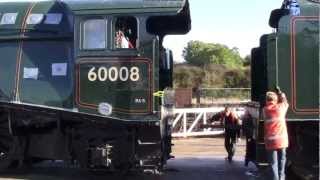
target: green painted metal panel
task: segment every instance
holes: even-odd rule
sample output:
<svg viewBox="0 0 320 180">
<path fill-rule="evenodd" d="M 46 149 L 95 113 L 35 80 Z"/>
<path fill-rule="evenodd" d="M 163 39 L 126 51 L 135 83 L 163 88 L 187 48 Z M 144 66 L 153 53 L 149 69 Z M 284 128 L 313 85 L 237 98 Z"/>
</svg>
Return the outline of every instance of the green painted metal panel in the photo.
<svg viewBox="0 0 320 180">
<path fill-rule="evenodd" d="M 290 74 L 291 70 L 290 59 L 290 41 L 289 36 L 290 38 L 289 31 L 289 25 L 290 17 L 288 16 L 284 16 L 280 21 L 279 25 L 279 29 L 277 33 L 278 42 L 277 45 L 278 69 L 278 86 L 281 87 L 281 90 L 286 93 L 289 104 L 291 108 L 291 83 Z M 292 118 L 294 116 L 291 116 L 290 107 L 288 112 L 287 115 L 288 118 Z"/>
<path fill-rule="evenodd" d="M 159 78 L 160 74 L 159 73 L 159 57 L 160 59 L 159 50 L 160 46 L 158 37 L 156 36 L 149 36 L 143 43 L 143 50 L 141 54 L 144 57 L 148 57 L 146 58 L 152 59 L 152 72 L 153 76 L 152 93 L 155 93 L 159 91 L 159 82 L 160 84 Z M 152 111 L 158 113 L 157 115 L 158 117 L 156 118 L 160 119 L 160 113 L 159 115 L 160 109 L 160 97 L 154 96 L 152 96 L 153 102 L 152 107 Z"/>
<path fill-rule="evenodd" d="M 28 2 L 30 3 L 22 2 L 12 2 L 8 3 L 0 2 L 0 18 L 7 13 L 17 13 L 17 17 L 14 24 L 0 25 L 0 39 L 11 39 L 15 38 L 17 39 L 22 38 L 26 36 L 29 38 L 46 37 L 52 37 L 64 34 L 70 36 L 70 33 L 73 32 L 73 28 L 72 15 L 70 10 L 63 4 L 56 1 L 44 1 L 42 2 Z M 47 13 L 62 14 L 62 18 L 59 24 L 50 24 L 46 23 Z M 39 24 L 35 24 L 27 23 L 30 14 L 41 14 L 43 15 L 42 19 Z"/>
<path fill-rule="evenodd" d="M 299 2 L 300 7 L 301 11 L 300 17 L 301 16 L 317 16 L 319 15 L 320 7 L 319 9 L 320 5 L 320 2 L 314 2 L 317 0 L 311 1 L 313 0 L 298 0 Z"/>
<path fill-rule="evenodd" d="M 295 111 L 300 112 L 298 111 L 306 112 L 319 111 L 318 103 L 319 91 L 319 26 L 319 21 L 317 17 L 313 18 L 304 18 L 296 19 L 294 25 L 294 29 L 293 33 L 296 35 L 293 40 L 292 45 L 293 56 L 291 60 L 293 72 L 292 77 L 294 83 L 293 86 L 294 98 L 293 104 Z"/>
<path fill-rule="evenodd" d="M 88 9 L 90 10 L 85 9 L 80 11 L 72 11 L 77 15 L 94 15 L 113 14 L 128 14 L 126 13 L 135 14 L 143 14 L 148 13 L 156 15 L 160 15 L 163 14 L 168 15 L 172 15 L 172 16 L 177 14 L 177 9 L 175 8 L 153 8 L 143 9 L 139 8 L 131 9 L 123 8 L 125 9 Z"/>
<path fill-rule="evenodd" d="M 267 41 L 267 46 L 266 44 L 267 51 L 266 56 L 267 54 L 267 74 L 268 84 L 267 89 L 272 91 L 277 84 L 278 72 L 277 66 L 278 62 L 277 55 L 277 49 L 276 51 L 277 45 L 277 38 L 276 34 L 269 34 L 266 41 Z"/>
<path fill-rule="evenodd" d="M 0 62 L 0 99 L 6 101 L 13 100 L 13 92 L 15 84 L 16 63 L 16 61 L 18 50 L 18 45 L 16 41 L 11 41 L 7 42 L 1 42 L 0 45 L 0 55 L 1 53 Z"/>
<path fill-rule="evenodd" d="M 9 24 L 1 25 L 0 28 L 1 30 L 6 29 L 11 29 L 11 34 L 14 33 L 19 32 L 23 23 L 24 18 L 27 11 L 32 5 L 32 3 L 30 2 L 22 2 L 18 3 L 12 2 L 0 2 L 0 17 L 1 17 L 6 13 L 18 13 L 16 20 L 14 24 Z M 0 31 L 1 34 L 4 33 Z M 7 33 L 8 35 L 8 32 Z"/>
<path fill-rule="evenodd" d="M 116 0 L 108 0 L 104 1 L 96 0 L 85 1 L 77 0 L 66 0 L 62 1 L 64 2 L 74 11 L 82 12 L 90 10 L 93 11 L 102 10 L 100 9 L 107 10 L 114 10 L 116 11 L 120 9 L 126 9 L 127 13 L 131 9 L 140 9 L 142 13 L 144 12 L 148 12 L 150 9 L 157 8 L 159 9 L 158 13 L 159 11 L 168 12 L 169 8 L 171 12 L 177 12 L 188 2 L 185 0 L 120 0 L 122 1 Z"/>
<path fill-rule="evenodd" d="M 59 34 L 68 33 L 73 32 L 73 26 L 71 16 L 72 16 L 71 12 L 66 5 L 63 4 L 56 1 L 46 1 L 42 2 L 35 2 L 30 12 L 30 14 L 44 14 L 44 18 L 40 24 L 34 24 L 36 25 L 31 24 L 27 24 L 26 29 L 28 30 L 32 30 L 34 29 L 41 33 L 48 32 L 52 36 Z M 62 18 L 60 23 L 58 24 L 49 24 L 45 23 L 45 19 L 47 14 L 51 14 L 53 13 L 62 14 Z"/>
<path fill-rule="evenodd" d="M 298 16 L 294 17 L 286 16 L 281 19 L 278 34 L 277 32 L 278 40 L 278 74 L 279 84 L 282 89 L 287 95 L 289 101 L 290 107 L 287 115 L 288 119 L 319 119 L 319 43 L 319 17 L 314 15 L 312 16 Z"/>
<path fill-rule="evenodd" d="M 254 101 L 259 102 L 259 83 L 257 74 L 258 72 L 258 60 L 260 59 L 261 53 L 259 48 L 253 48 L 251 52 L 251 100 Z"/>
<path fill-rule="evenodd" d="M 22 51 L 23 52 L 21 60 L 20 75 L 20 80 L 18 83 L 19 88 L 18 91 L 18 100 L 26 103 L 71 109 L 73 106 L 73 67 L 72 41 L 24 41 Z"/>
<path fill-rule="evenodd" d="M 93 109 L 97 114 L 100 103 L 109 103 L 112 107 L 113 113 L 128 114 L 150 114 L 152 111 L 152 85 L 153 80 L 152 73 L 152 63 L 149 59 L 135 58 L 109 58 L 83 58 L 79 60 L 77 68 L 77 93 L 76 100 L 79 107 L 87 109 Z"/>
<path fill-rule="evenodd" d="M 261 105 L 265 103 L 265 95 L 268 89 L 268 81 L 269 83 L 268 75 L 267 62 L 268 64 L 267 54 L 267 50 L 268 34 L 264 34 L 260 39 L 260 48 L 259 70 L 257 70 L 258 77 L 260 77 L 257 80 L 259 84 L 259 88 L 258 95 Z"/>
</svg>

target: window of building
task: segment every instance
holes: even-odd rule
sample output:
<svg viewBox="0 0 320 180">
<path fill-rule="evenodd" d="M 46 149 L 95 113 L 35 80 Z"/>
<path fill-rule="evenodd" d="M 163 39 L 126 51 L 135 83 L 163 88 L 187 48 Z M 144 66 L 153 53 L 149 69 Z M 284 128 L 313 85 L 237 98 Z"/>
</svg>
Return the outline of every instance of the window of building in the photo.
<svg viewBox="0 0 320 180">
<path fill-rule="evenodd" d="M 107 21 L 104 19 L 91 19 L 84 22 L 83 25 L 83 49 L 102 49 L 106 48 L 106 37 Z"/>
<path fill-rule="evenodd" d="M 114 40 L 115 48 L 136 48 L 137 46 L 138 41 L 137 38 L 137 21 L 135 17 L 129 16 L 124 16 L 122 17 L 117 17 L 115 22 L 114 25 L 115 26 L 114 29 L 115 31 L 114 36 Z"/>
</svg>

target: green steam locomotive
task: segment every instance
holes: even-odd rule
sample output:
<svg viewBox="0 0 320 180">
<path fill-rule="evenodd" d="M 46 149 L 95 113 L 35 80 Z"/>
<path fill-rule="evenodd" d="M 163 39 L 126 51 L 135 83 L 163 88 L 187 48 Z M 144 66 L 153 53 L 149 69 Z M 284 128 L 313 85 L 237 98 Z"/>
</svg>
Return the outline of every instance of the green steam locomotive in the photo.
<svg viewBox="0 0 320 180">
<path fill-rule="evenodd" d="M 319 98 L 319 18 L 320 1 L 298 0 L 300 14 L 291 14 L 289 9 L 282 8 L 272 11 L 269 22 L 269 25 L 275 29 L 275 33 L 263 35 L 260 40 L 260 46 L 256 48 L 252 49 L 252 74 L 252 101 L 258 102 L 262 108 L 265 101 L 265 94 L 267 90 L 273 90 L 275 86 L 279 86 L 287 95 L 290 106 L 287 116 L 287 123 L 289 136 L 288 161 L 287 165 L 291 171 L 297 174 L 304 179 L 318 179 L 319 173 Z M 256 163 L 261 164 L 266 163 L 266 157 L 263 140 L 263 121 L 260 108 L 260 117 L 257 117 L 256 140 L 257 140 L 256 153 Z"/>
<path fill-rule="evenodd" d="M 78 164 L 81 168 L 118 170 L 139 169 L 161 169 L 170 157 L 171 147 L 171 134 L 167 119 L 171 119 L 172 93 L 167 87 L 172 87 L 172 52 L 162 46 L 165 35 L 187 33 L 191 27 L 189 4 L 187 0 L 112 0 L 98 1 L 64 0 L 58 1 L 24 2 L 0 2 L 0 159 L 0 171 L 40 160 L 61 160 Z"/>
</svg>

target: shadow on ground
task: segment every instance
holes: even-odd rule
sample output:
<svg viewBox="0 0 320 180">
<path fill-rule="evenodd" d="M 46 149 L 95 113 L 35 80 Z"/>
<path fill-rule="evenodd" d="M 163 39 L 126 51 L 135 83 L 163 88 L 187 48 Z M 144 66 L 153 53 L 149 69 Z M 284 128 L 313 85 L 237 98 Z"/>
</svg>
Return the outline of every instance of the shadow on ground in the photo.
<svg viewBox="0 0 320 180">
<path fill-rule="evenodd" d="M 206 180 L 256 180 L 251 172 L 255 171 L 255 167 L 246 168 L 243 164 L 243 159 L 240 157 L 236 157 L 232 163 L 225 161 L 224 157 L 181 157 L 167 161 L 169 162 L 165 170 L 161 175 L 157 175 L 150 173 L 145 173 L 131 172 L 126 175 L 121 175 L 116 173 L 98 172 L 90 172 L 76 168 L 69 168 L 63 167 L 63 164 L 54 162 L 35 167 L 26 172 L 15 173 L 11 172 L 0 174 L 1 178 L 0 179 L 10 179 L 15 180 L 19 179 L 32 180 L 67 180 L 72 179 L 83 180 L 87 179 L 94 180 L 106 179 L 111 180 L 117 180 L 121 179 L 126 180 L 193 180 L 197 179 Z"/>
</svg>

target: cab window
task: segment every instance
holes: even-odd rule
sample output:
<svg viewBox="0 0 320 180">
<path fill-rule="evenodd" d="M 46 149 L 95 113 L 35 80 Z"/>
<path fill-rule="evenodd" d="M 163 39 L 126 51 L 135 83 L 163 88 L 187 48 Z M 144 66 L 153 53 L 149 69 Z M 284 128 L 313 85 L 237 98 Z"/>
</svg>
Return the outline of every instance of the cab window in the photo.
<svg viewBox="0 0 320 180">
<path fill-rule="evenodd" d="M 129 16 L 123 16 L 121 17 L 117 17 L 114 24 L 114 31 L 115 29 L 114 36 L 114 47 L 118 49 L 124 49 L 133 48 L 137 48 L 137 40 L 137 21 L 135 17 Z"/>
<path fill-rule="evenodd" d="M 83 49 L 89 49 L 87 50 L 98 49 L 105 49 L 106 47 L 106 37 L 107 21 L 104 19 L 89 19 L 91 20 L 86 20 L 83 24 Z"/>
</svg>

